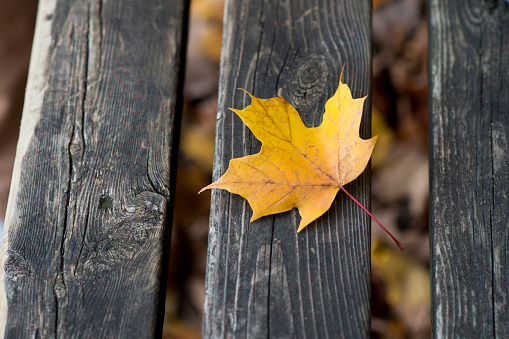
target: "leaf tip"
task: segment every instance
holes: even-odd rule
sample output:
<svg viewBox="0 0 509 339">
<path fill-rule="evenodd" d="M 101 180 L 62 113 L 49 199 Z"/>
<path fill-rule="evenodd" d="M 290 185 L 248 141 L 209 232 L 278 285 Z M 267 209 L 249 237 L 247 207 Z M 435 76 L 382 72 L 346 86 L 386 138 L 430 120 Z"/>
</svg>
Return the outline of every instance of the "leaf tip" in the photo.
<svg viewBox="0 0 509 339">
<path fill-rule="evenodd" d="M 309 225 L 310 222 L 304 223 L 301 221 L 301 223 L 300 223 L 298 228 L 297 233 L 300 233 L 305 227 Z"/>
<path fill-rule="evenodd" d="M 259 215 L 255 213 L 253 213 L 252 218 L 251 216 L 250 223 L 251 223 L 260 218 L 262 215 Z"/>
<path fill-rule="evenodd" d="M 253 97 L 253 95 L 249 92 L 246 90 L 242 88 L 238 88 L 236 89 L 241 90 L 248 94 L 252 99 Z"/>
</svg>

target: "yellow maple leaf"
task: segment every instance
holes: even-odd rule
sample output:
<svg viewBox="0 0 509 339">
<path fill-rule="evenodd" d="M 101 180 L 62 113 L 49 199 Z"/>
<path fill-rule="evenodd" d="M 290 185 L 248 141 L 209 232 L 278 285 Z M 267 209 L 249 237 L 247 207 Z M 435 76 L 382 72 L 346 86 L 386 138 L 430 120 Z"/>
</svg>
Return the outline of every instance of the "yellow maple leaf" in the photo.
<svg viewBox="0 0 509 339">
<path fill-rule="evenodd" d="M 303 123 L 297 111 L 281 96 L 268 99 L 259 99 L 248 93 L 252 99 L 251 104 L 242 110 L 232 109 L 244 122 L 262 143 L 261 151 L 257 154 L 231 160 L 227 172 L 215 182 L 207 186 L 200 191 L 213 188 L 225 189 L 232 193 L 238 194 L 247 199 L 253 211 L 251 222 L 263 216 L 288 211 L 297 207 L 301 218 L 297 232 L 299 232 L 329 209 L 337 193 L 341 189 L 374 218 L 366 209 L 342 187 L 358 177 L 364 170 L 367 165 L 377 138 L 376 136 L 367 140 L 360 138 L 359 131 L 365 97 L 354 99 L 348 86 L 341 82 L 341 76 L 339 86 L 334 96 L 326 102 L 322 125 L 315 128 L 307 128 Z"/>
</svg>

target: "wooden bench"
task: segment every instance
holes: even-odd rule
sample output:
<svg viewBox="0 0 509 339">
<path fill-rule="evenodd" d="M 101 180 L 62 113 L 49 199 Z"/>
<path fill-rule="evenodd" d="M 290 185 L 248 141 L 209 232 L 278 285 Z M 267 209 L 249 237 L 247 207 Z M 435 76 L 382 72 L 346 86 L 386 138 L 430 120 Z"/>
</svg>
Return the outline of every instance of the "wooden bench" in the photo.
<svg viewBox="0 0 509 339">
<path fill-rule="evenodd" d="M 509 4 L 502 1 L 484 1 L 468 4 L 458 0 L 430 0 L 430 115 L 431 241 L 432 312 L 432 330 L 435 338 L 509 338 L 509 99 Z"/>
<path fill-rule="evenodd" d="M 2 239 L 2 267 L 0 271 L 1 331 L 8 338 L 88 337 L 92 338 L 113 337 L 138 338 L 161 335 L 163 318 L 173 191 L 175 184 L 175 142 L 178 136 L 183 68 L 188 6 L 185 0 L 107 1 L 40 0 L 25 103 L 4 233 Z"/>
<path fill-rule="evenodd" d="M 106 1 L 41 0 L 7 219 L 1 248 L 0 293 L 0 332 L 9 338 L 40 337 L 153 337 L 161 334 L 175 174 L 175 142 L 178 132 L 188 4 L 184 0 Z M 507 140 L 509 133 L 509 4 L 494 0 L 471 4 L 456 0 L 430 0 L 430 44 L 432 288 L 432 327 L 435 338 L 509 337 L 508 277 L 507 272 L 509 203 L 508 197 L 509 154 Z M 203 328 L 203 337 L 262 337 L 357 338 L 370 336 L 370 218 L 346 196 L 339 194 L 330 211 L 297 235 L 297 211 L 271 216 L 249 223 L 251 211 L 245 200 L 224 191 L 213 190 Z M 239 86 L 264 99 L 280 93 L 296 107 L 308 127 L 320 124 L 323 104 L 337 86 L 341 67 L 346 64 L 344 77 L 356 98 L 371 93 L 371 0 L 290 1 L 226 0 L 217 125 L 214 180 L 224 173 L 230 159 L 259 151 L 260 144 L 228 107 L 244 108 L 250 100 Z M 370 199 L 370 170 L 348 185 L 348 190 L 368 208 Z M 361 134 L 366 139 L 370 134 L 370 104 L 366 103 Z"/>
<path fill-rule="evenodd" d="M 296 233 L 299 217 L 297 211 L 265 217 L 250 224 L 251 210 L 245 199 L 216 189 L 212 194 L 203 330 L 203 337 L 246 337 L 253 338 L 276 337 L 345 338 L 368 337 L 370 332 L 370 217 L 345 195 L 339 194 L 329 211 L 314 224 L 300 233 Z M 258 152 L 261 145 L 237 116 L 229 111 L 228 107 L 243 108 L 251 102 L 249 96 L 237 89 L 242 87 L 257 97 L 268 98 L 280 94 L 292 103 L 308 126 L 315 126 L 321 123 L 325 102 L 336 91 L 342 66 L 346 64 L 343 80 L 351 86 L 354 97 L 361 97 L 371 92 L 371 1 L 325 1 L 320 4 L 301 1 L 226 1 L 219 93 L 216 142 L 213 181 L 226 171 L 230 159 Z M 368 171 L 346 187 L 348 191 L 368 207 L 370 199 L 370 181 Z M 365 105 L 361 136 L 370 137 L 370 102 Z"/>
</svg>

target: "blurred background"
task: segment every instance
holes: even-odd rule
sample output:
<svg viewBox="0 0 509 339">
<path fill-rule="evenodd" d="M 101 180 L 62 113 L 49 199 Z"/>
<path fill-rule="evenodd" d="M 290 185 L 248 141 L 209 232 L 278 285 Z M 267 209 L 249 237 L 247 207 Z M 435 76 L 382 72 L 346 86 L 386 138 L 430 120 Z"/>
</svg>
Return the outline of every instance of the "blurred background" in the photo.
<svg viewBox="0 0 509 339">
<path fill-rule="evenodd" d="M 372 229 L 372 338 L 430 338 L 430 299 L 428 223 L 427 66 L 427 9 L 425 0 L 373 0 L 373 89 L 372 93 L 373 135 L 380 135 L 372 159 L 372 212 L 408 249 L 403 255 L 389 237 L 374 222 Z M 200 338 L 203 306 L 210 191 L 197 195 L 200 189 L 210 183 L 212 170 L 223 9 L 224 0 L 191 0 L 191 6 L 182 125 L 180 145 L 164 331 L 163 338 Z M 0 1 L 0 227 L 4 218 L 21 112 L 37 4 L 36 0 Z"/>
</svg>

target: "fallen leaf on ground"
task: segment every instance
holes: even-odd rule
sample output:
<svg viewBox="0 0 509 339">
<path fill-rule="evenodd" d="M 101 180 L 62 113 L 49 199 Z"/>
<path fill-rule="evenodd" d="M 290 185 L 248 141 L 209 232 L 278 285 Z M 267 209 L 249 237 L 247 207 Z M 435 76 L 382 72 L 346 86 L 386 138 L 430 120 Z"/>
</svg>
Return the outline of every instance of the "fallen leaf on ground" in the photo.
<svg viewBox="0 0 509 339">
<path fill-rule="evenodd" d="M 213 188 L 225 189 L 246 198 L 253 210 L 251 222 L 263 216 L 284 212 L 297 207 L 301 218 L 297 233 L 299 232 L 329 209 L 337 193 L 341 189 L 375 219 L 366 209 L 342 187 L 356 178 L 364 171 L 373 150 L 377 137 L 366 140 L 359 137 L 359 130 L 365 97 L 354 99 L 348 86 L 341 82 L 341 77 L 339 86 L 334 96 L 327 101 L 322 124 L 314 128 L 306 128 L 297 111 L 281 96 L 268 99 L 259 99 L 248 93 L 253 101 L 243 110 L 232 109 L 244 122 L 262 143 L 261 151 L 257 154 L 231 160 L 227 172 L 215 182 L 207 186 L 200 191 Z"/>
</svg>

